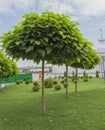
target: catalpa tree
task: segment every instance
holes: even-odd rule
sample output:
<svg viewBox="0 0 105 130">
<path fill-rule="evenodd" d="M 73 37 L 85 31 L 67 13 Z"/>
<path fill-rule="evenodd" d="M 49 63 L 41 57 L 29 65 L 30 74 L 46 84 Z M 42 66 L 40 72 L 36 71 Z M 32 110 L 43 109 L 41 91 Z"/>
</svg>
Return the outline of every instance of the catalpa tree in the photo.
<svg viewBox="0 0 105 130">
<path fill-rule="evenodd" d="M 83 48 L 84 50 L 84 47 L 86 52 L 85 55 L 80 55 L 80 59 L 79 60 L 75 59 L 75 61 L 69 66 L 76 68 L 75 83 L 74 81 L 75 85 L 75 92 L 77 92 L 77 86 L 78 72 L 77 73 L 78 69 L 78 68 L 85 69 L 85 70 L 89 70 L 95 68 L 97 64 L 99 64 L 101 62 L 101 58 L 98 54 L 93 48 L 92 50 L 92 46 L 86 46 L 86 45 L 90 44 L 88 45 L 92 45 L 90 43 L 92 42 L 90 42 L 85 39 L 84 41 L 86 44 Z"/>
<path fill-rule="evenodd" d="M 0 52 L 0 79 L 1 79 L 14 76 L 14 75 L 18 74 L 19 71 L 17 66 L 15 62 L 14 62 L 3 54 L 1 50 Z M 0 86 L 0 88 L 1 88 L 1 87 Z"/>
<path fill-rule="evenodd" d="M 83 38 L 80 32 L 77 27 L 78 23 L 72 21 L 70 17 L 63 14 L 57 14 L 52 12 L 46 11 L 40 14 L 38 14 L 33 12 L 31 13 L 26 14 L 23 16 L 23 20 L 16 26 L 14 26 L 13 30 L 9 31 L 6 33 L 1 37 L 2 45 L 2 46 L 7 54 L 16 59 L 22 58 L 24 61 L 24 59 L 28 59 L 32 60 L 38 64 L 41 60 L 42 62 L 42 113 L 45 113 L 45 107 L 44 88 L 44 62 L 47 61 L 51 63 L 60 65 L 64 63 L 64 59 L 68 60 L 68 57 L 71 58 L 71 63 L 76 58 L 78 59 L 80 53 L 85 54 L 84 50 L 81 50 L 83 43 L 78 41 Z"/>
</svg>

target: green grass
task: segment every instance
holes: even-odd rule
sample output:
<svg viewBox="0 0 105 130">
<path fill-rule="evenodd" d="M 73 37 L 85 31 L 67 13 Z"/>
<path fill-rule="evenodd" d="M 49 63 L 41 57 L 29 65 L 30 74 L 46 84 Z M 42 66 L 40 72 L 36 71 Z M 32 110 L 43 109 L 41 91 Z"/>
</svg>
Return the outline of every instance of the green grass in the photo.
<svg viewBox="0 0 105 130">
<path fill-rule="evenodd" d="M 69 97 L 67 100 L 65 94 L 65 89 L 62 85 L 62 90 L 58 91 L 55 91 L 54 88 L 46 89 L 45 90 L 46 113 L 47 114 L 43 115 L 41 113 L 41 89 L 40 92 L 32 92 L 32 85 L 26 86 L 25 84 L 17 85 L 14 84 L 2 89 L 0 93 L 0 130 L 105 130 L 105 83 L 103 79 L 91 79 L 87 82 L 80 81 L 78 87 L 78 91 L 76 94 L 74 91 L 74 86 L 70 81 L 69 88 Z"/>
</svg>

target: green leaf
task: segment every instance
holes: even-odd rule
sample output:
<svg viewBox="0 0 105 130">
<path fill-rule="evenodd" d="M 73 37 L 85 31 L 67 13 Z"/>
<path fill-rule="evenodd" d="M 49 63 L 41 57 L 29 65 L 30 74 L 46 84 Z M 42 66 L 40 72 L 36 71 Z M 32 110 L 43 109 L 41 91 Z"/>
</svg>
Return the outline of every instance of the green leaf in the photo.
<svg viewBox="0 0 105 130">
<path fill-rule="evenodd" d="M 19 45 L 20 43 L 21 42 L 16 42 L 16 45 Z"/>
<path fill-rule="evenodd" d="M 35 40 L 33 38 L 30 42 L 30 43 L 34 43 Z"/>
<path fill-rule="evenodd" d="M 67 37 L 65 36 L 63 31 L 59 31 L 59 33 L 63 38 L 64 39 Z"/>
<path fill-rule="evenodd" d="M 36 46 L 37 45 L 40 45 L 42 43 L 39 41 L 35 41 Z"/>
<path fill-rule="evenodd" d="M 48 42 L 48 38 L 44 38 L 44 40 L 47 44 Z"/>
<path fill-rule="evenodd" d="M 33 51 L 34 47 L 33 46 L 29 46 L 26 50 L 26 54 L 27 53 L 31 51 Z"/>
<path fill-rule="evenodd" d="M 50 47 L 46 47 L 47 54 L 50 54 L 51 50 L 51 48 Z"/>
<path fill-rule="evenodd" d="M 80 58 L 77 58 L 77 62 L 80 63 Z"/>
<path fill-rule="evenodd" d="M 41 49 L 36 51 L 39 53 L 40 53 L 40 55 L 44 58 L 46 53 L 45 52 L 45 51 Z"/>
</svg>

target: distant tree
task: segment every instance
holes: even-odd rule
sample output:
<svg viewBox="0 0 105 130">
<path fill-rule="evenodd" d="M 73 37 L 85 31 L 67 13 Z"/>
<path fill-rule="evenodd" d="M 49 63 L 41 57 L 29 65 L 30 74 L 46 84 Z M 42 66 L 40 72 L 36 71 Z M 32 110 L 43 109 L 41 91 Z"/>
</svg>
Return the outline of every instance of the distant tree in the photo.
<svg viewBox="0 0 105 130">
<path fill-rule="evenodd" d="M 1 79 L 13 76 L 17 74 L 18 74 L 18 67 L 17 67 L 15 62 L 14 62 L 10 59 L 5 56 L 2 52 L 1 50 L 0 52 L 0 79 Z"/>
<path fill-rule="evenodd" d="M 99 78 L 99 71 L 96 71 L 96 78 Z"/>
<path fill-rule="evenodd" d="M 96 65 L 100 63 L 98 62 L 101 62 L 101 58 L 95 50 L 94 50 L 90 47 L 86 48 L 85 46 L 85 48 L 87 52 L 85 55 L 81 55 L 80 60 L 81 61 L 76 60 L 75 62 L 71 64 L 71 66 L 76 68 L 76 76 L 75 81 L 76 79 L 75 84 L 75 92 L 77 92 L 77 80 L 78 79 L 77 75 L 78 77 L 77 72 L 78 67 L 79 68 L 87 70 L 94 68 L 95 68 Z M 84 76 L 85 77 L 86 77 L 86 73 L 85 70 L 83 74 Z"/>
</svg>

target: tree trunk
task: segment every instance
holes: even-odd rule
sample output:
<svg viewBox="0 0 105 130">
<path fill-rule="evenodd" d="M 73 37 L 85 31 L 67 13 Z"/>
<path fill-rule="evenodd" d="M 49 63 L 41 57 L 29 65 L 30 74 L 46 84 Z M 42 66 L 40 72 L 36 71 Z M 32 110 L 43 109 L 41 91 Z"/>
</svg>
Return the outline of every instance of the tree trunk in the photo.
<svg viewBox="0 0 105 130">
<path fill-rule="evenodd" d="M 0 92 L 2 89 L 1 83 L 0 82 Z"/>
<path fill-rule="evenodd" d="M 66 98 L 68 98 L 68 66 L 66 64 Z"/>
<path fill-rule="evenodd" d="M 42 60 L 42 114 L 46 113 L 45 112 L 45 105 L 44 92 L 44 60 Z"/>
<path fill-rule="evenodd" d="M 6 86 L 6 78 L 4 78 L 5 84 L 5 88 Z"/>
<path fill-rule="evenodd" d="M 76 68 L 76 72 L 75 83 L 75 92 L 77 92 L 77 88 L 78 76 L 78 68 Z"/>
</svg>

